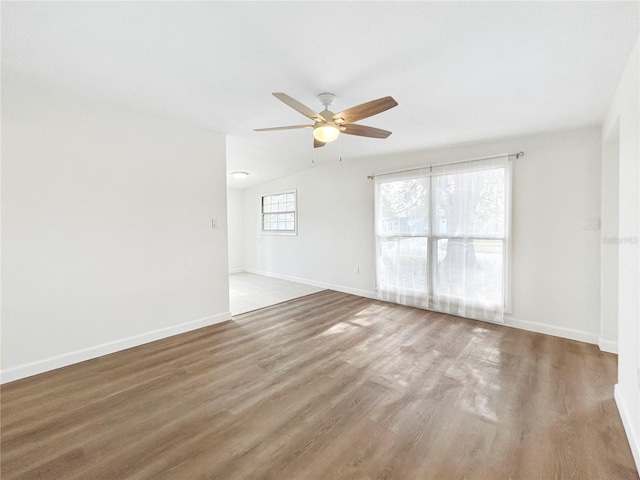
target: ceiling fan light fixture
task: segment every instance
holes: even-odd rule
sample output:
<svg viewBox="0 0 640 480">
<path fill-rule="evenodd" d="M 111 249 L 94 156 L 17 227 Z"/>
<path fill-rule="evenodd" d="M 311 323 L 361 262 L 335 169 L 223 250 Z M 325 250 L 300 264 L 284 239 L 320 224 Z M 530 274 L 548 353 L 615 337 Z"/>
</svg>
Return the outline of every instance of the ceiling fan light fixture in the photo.
<svg viewBox="0 0 640 480">
<path fill-rule="evenodd" d="M 249 173 L 244 171 L 235 171 L 231 173 L 231 176 L 236 179 L 244 179 L 248 177 Z"/>
<path fill-rule="evenodd" d="M 321 142 L 326 143 L 336 140 L 338 137 L 340 132 L 339 128 L 335 125 L 331 123 L 320 123 L 315 126 L 313 131 L 313 135 L 315 139 Z"/>
</svg>

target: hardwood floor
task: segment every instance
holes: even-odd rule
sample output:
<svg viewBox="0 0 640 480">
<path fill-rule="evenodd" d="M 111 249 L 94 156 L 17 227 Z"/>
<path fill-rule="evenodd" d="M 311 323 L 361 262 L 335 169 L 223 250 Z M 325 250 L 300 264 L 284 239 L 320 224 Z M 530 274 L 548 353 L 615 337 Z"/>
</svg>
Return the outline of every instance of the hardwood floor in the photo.
<svg viewBox="0 0 640 480">
<path fill-rule="evenodd" d="M 638 479 L 613 396 L 616 378 L 616 356 L 600 352 L 596 346 L 386 303 L 330 291 L 326 291 L 240 316 L 227 322 L 12 383 L 1 387 L 1 475 L 3 479 L 207 479 Z"/>
</svg>

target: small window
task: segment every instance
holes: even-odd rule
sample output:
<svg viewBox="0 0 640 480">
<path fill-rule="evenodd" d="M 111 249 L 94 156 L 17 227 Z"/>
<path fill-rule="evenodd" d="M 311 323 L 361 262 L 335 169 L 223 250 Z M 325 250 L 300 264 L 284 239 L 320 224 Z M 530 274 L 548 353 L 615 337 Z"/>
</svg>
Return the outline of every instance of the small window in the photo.
<svg viewBox="0 0 640 480">
<path fill-rule="evenodd" d="M 261 207 L 262 219 L 262 232 L 272 234 L 295 235 L 297 231 L 296 198 L 296 190 L 281 193 L 262 196 L 262 203 Z"/>
</svg>

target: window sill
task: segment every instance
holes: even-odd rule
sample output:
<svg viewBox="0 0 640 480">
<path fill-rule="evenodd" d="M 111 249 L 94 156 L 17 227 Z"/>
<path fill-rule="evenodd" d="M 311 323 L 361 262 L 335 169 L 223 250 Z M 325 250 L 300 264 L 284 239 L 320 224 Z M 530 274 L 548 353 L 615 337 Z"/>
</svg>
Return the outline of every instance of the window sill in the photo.
<svg viewBox="0 0 640 480">
<path fill-rule="evenodd" d="M 297 236 L 297 231 L 292 232 L 278 231 L 261 231 L 261 235 L 276 236 Z"/>
</svg>

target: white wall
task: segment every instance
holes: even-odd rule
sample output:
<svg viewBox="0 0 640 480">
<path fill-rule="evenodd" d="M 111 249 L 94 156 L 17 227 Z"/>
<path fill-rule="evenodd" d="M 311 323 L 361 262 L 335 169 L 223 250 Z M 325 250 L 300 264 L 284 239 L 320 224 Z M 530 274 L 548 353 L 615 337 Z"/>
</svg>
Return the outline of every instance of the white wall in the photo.
<svg viewBox="0 0 640 480">
<path fill-rule="evenodd" d="M 228 217 L 228 242 L 229 264 L 229 269 L 231 273 L 244 272 L 244 193 L 241 189 L 228 188 L 227 195 Z"/>
<path fill-rule="evenodd" d="M 599 343 L 601 349 L 612 352 L 617 354 L 618 334 L 618 256 L 619 246 L 617 242 L 619 231 L 618 213 L 619 209 L 619 123 L 617 123 L 608 136 L 603 139 L 601 206 L 601 233 L 602 237 L 601 258 L 601 323 Z"/>
<path fill-rule="evenodd" d="M 600 231 L 585 229 L 585 221 L 600 214 L 600 173 L 601 147 L 600 128 L 593 128 L 507 139 L 419 152 L 328 163 L 306 171 L 245 190 L 245 231 L 246 237 L 245 266 L 247 270 L 292 279 L 356 294 L 375 297 L 375 251 L 373 221 L 374 186 L 366 175 L 417 166 L 523 151 L 525 156 L 515 161 L 513 208 L 513 311 L 506 324 L 595 343 L 599 335 Z M 299 230 L 298 236 L 261 236 L 259 229 L 260 195 L 294 188 L 298 190 Z M 353 274 L 356 266 L 360 268 L 360 274 Z"/>
<path fill-rule="evenodd" d="M 73 99 L 55 97 L 22 82 L 7 80 L 3 71 L 2 108 L 2 382 L 9 381 L 230 318 L 228 299 L 225 139 L 221 134 L 98 105 L 86 105 Z M 212 218 L 219 219 L 220 229 L 211 229 Z"/>
<path fill-rule="evenodd" d="M 624 239 L 618 246 L 618 382 L 615 393 L 618 406 L 638 469 L 640 470 L 640 246 L 637 241 L 640 236 L 640 108 L 639 93 L 640 71 L 640 39 L 639 37 L 622 76 L 606 117 L 602 130 L 603 139 L 608 140 L 617 134 L 619 154 L 618 238 Z"/>
</svg>

